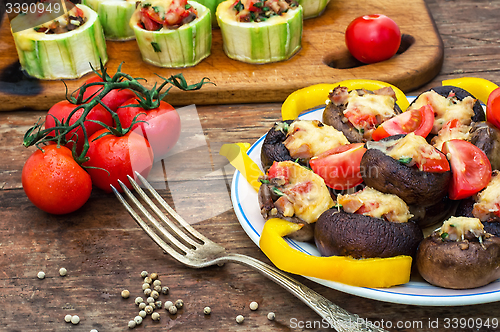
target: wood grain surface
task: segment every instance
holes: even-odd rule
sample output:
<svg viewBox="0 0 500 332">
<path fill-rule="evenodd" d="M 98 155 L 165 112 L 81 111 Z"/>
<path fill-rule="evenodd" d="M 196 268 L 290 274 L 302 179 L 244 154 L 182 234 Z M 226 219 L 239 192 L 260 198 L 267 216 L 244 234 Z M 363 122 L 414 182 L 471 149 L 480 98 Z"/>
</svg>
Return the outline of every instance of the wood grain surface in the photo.
<svg viewBox="0 0 500 332">
<path fill-rule="evenodd" d="M 22 138 L 26 130 L 46 114 L 46 110 L 0 111 L 0 307 L 0 332 L 91 331 L 128 331 L 127 322 L 138 313 L 132 300 L 141 293 L 140 271 L 158 272 L 164 284 L 170 286 L 170 294 L 162 300 L 184 299 L 185 307 L 174 316 L 162 312 L 161 322 L 145 320 L 137 331 L 297 331 L 332 331 L 322 325 L 318 316 L 289 293 L 251 269 L 233 264 L 199 270 L 183 267 L 161 251 L 136 224 L 113 195 L 94 190 L 89 202 L 78 212 L 63 216 L 48 215 L 34 207 L 25 196 L 21 182 L 21 173 L 24 162 L 34 150 L 21 147 Z M 181 155 L 183 164 L 189 166 L 189 171 L 170 178 L 172 184 L 189 181 L 182 199 L 174 200 L 167 189 L 161 193 L 178 208 L 184 208 L 182 214 L 201 232 L 234 253 L 246 254 L 266 262 L 267 258 L 245 234 L 228 202 L 228 192 L 221 187 L 232 175 L 231 167 L 224 167 L 225 172 L 211 173 L 199 168 L 201 156 L 214 159 L 204 165 L 214 169 L 225 165 L 217 156 L 218 149 L 223 143 L 244 142 L 252 143 L 265 133 L 280 116 L 281 103 L 234 104 L 196 106 L 200 127 L 192 133 L 197 135 L 186 151 L 193 150 Z M 443 41 L 444 61 L 439 75 L 410 95 L 440 84 L 442 80 L 467 76 L 481 77 L 500 84 L 500 27 L 498 17 L 500 1 L 468 0 L 426 0 Z M 470 306 L 435 307 L 394 304 L 365 299 L 321 286 L 299 276 L 294 276 L 338 305 L 374 323 L 391 322 L 394 326 L 388 331 L 421 332 L 477 331 L 491 332 L 500 330 L 491 326 L 492 319 L 500 319 L 500 302 Z M 455 319 L 490 321 L 490 326 L 445 327 L 445 319 Z M 66 324 L 63 317 L 68 314 L 81 316 L 79 325 Z M 124 301 L 119 294 L 124 289 L 129 289 L 132 297 Z M 245 322 L 239 326 L 234 320 L 239 313 L 245 316 Z M 251 301 L 259 302 L 259 310 L 251 311 L 248 306 Z M 67 277 L 60 277 L 57 272 L 61 266 L 68 270 Z M 276 312 L 276 321 L 268 321 L 266 316 L 269 311 Z M 205 306 L 212 307 L 212 314 L 206 317 L 202 311 Z M 40 281 L 36 276 L 39 271 L 45 271 L 47 277 Z M 195 181 L 200 175 L 211 174 L 200 181 Z M 21 108 L 24 100 L 20 96 L 17 101 Z M 161 167 L 154 175 L 160 177 Z M 428 323 L 438 321 L 437 327 Z"/>
<path fill-rule="evenodd" d="M 144 77 L 153 83 L 158 80 L 155 73 L 165 77 L 182 72 L 189 82 L 196 82 L 207 76 L 217 85 L 213 86 L 205 86 L 202 90 L 186 94 L 173 89 L 167 100 L 174 105 L 203 104 L 221 104 L 247 102 L 281 102 L 293 91 L 312 84 L 323 83 L 332 83 L 346 79 L 359 78 L 380 80 L 391 83 L 406 91 L 415 89 L 428 82 L 437 75 L 442 65 L 443 53 L 442 43 L 431 16 L 424 1 L 372 0 L 346 1 L 332 0 L 321 17 L 305 20 L 301 51 L 287 61 L 261 65 L 248 64 L 230 59 L 223 52 L 220 30 L 214 28 L 213 35 L 212 54 L 196 66 L 184 69 L 168 69 L 156 67 L 143 62 L 135 41 L 123 42 L 107 42 L 109 60 L 107 67 L 111 73 L 115 72 L 118 65 L 124 61 L 123 70 L 135 77 Z M 20 74 L 17 55 L 9 27 L 8 19 L 4 19 L 0 32 L 0 96 L 1 110 L 11 110 L 20 107 L 29 107 L 35 109 L 44 109 L 64 98 L 65 90 L 61 81 L 48 81 L 30 80 Z M 365 65 L 358 63 L 349 55 L 344 40 L 344 33 L 347 26 L 353 19 L 367 13 L 383 13 L 394 19 L 405 36 L 402 44 L 405 51 L 388 61 L 375 64 Z M 89 75 L 77 80 L 65 80 L 70 92 L 80 86 Z M 19 105 L 18 98 L 23 98 L 23 104 Z"/>
</svg>

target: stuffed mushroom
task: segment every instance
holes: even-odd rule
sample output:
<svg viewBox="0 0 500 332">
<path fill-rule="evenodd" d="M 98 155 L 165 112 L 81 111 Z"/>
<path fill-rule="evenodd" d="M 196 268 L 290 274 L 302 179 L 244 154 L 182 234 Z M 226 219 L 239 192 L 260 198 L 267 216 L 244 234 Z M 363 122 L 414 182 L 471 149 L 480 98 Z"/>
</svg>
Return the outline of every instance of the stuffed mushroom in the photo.
<svg viewBox="0 0 500 332">
<path fill-rule="evenodd" d="M 451 176 L 450 165 L 445 155 L 432 146 L 423 137 L 411 134 L 391 136 L 377 142 L 370 142 L 366 143 L 367 150 L 361 160 L 361 175 L 366 185 L 385 193 L 395 194 L 401 198 L 409 205 L 418 205 L 422 207 L 431 206 L 442 200 L 447 194 Z"/>
<path fill-rule="evenodd" d="M 313 239 L 313 225 L 322 213 L 333 206 L 334 203 L 329 191 L 322 178 L 311 171 L 311 170 L 291 161 L 284 161 L 274 163 L 265 176 L 260 179 L 261 183 L 258 194 L 259 204 L 262 216 L 267 220 L 271 218 L 279 218 L 304 225 L 301 230 L 293 234 L 288 236 L 301 241 L 308 241 Z"/>
<path fill-rule="evenodd" d="M 317 221 L 315 227 L 315 242 L 318 249 L 323 256 L 341 255 L 357 258 L 392 257 L 400 255 L 407 255 L 414 256 L 419 243 L 423 238 L 423 234 L 419 226 L 410 220 L 412 216 L 405 202 L 395 195 L 385 194 L 366 186 L 364 189 L 353 194 L 338 195 L 337 200 L 338 206 L 324 212 Z"/>
<path fill-rule="evenodd" d="M 417 251 L 416 262 L 419 273 L 427 282 L 440 287 L 456 289 L 464 289 L 480 287 L 486 285 L 500 277 L 500 238 L 485 232 L 483 225 L 478 218 L 452 217 L 445 222 L 441 228 L 422 241 Z"/>
<path fill-rule="evenodd" d="M 264 170 L 270 167 L 275 161 L 296 160 L 303 165 L 307 165 L 309 159 L 322 153 L 332 149 L 350 143 L 343 133 L 330 126 L 324 124 L 317 120 L 287 120 L 289 121 L 276 122 L 273 127 L 269 130 L 264 140 L 261 152 L 261 159 Z"/>
<path fill-rule="evenodd" d="M 475 123 L 471 126 L 469 141 L 483 151 L 489 159 L 492 169 L 496 170 L 500 170 L 500 130 L 493 125 L 487 122 L 483 121 Z"/>
<path fill-rule="evenodd" d="M 396 96 L 394 90 L 388 86 L 375 91 L 370 91 L 361 89 L 348 91 L 347 87 L 338 86 L 331 91 L 328 97 L 327 105 L 323 113 L 323 122 L 343 132 L 347 139 L 352 143 L 363 143 L 371 140 L 372 133 L 379 124 L 401 113 L 400 107 L 396 104 Z"/>
</svg>

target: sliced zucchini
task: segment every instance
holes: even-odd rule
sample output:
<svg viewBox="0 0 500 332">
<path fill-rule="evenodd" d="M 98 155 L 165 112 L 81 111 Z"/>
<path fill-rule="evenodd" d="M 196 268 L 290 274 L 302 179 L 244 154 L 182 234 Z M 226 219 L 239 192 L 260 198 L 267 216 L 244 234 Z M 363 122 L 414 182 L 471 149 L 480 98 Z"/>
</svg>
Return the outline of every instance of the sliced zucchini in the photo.
<svg viewBox="0 0 500 332">
<path fill-rule="evenodd" d="M 160 67 L 177 68 L 183 68 L 193 66 L 209 56 L 212 42 L 212 31 L 210 10 L 206 7 L 194 1 L 188 1 L 188 4 L 195 8 L 198 14 L 196 19 L 175 29 L 170 29 L 162 28 L 157 31 L 149 31 L 142 28 L 138 25 L 140 17 L 140 13 L 137 9 L 132 17 L 130 24 L 134 31 L 140 52 L 144 61 Z"/>
<path fill-rule="evenodd" d="M 135 38 L 134 33 L 129 23 L 131 17 L 135 10 L 137 0 L 82 0 L 82 4 L 86 5 L 97 12 L 100 21 L 104 31 L 104 34 L 107 40 L 120 41 L 131 40 Z"/>
<path fill-rule="evenodd" d="M 94 69 L 99 69 L 101 61 L 104 65 L 108 59 L 105 40 L 102 28 L 97 15 L 93 10 L 84 5 L 75 5 L 83 11 L 86 22 L 74 30 L 58 34 L 46 34 L 42 32 L 38 32 L 33 28 L 28 29 L 13 33 L 15 44 L 22 69 L 29 75 L 36 78 L 48 80 L 78 78 L 87 73 L 92 71 L 91 64 Z M 21 16 L 17 16 L 14 20 Z"/>
<path fill-rule="evenodd" d="M 303 8 L 303 18 L 306 19 L 317 17 L 321 15 L 324 11 L 330 0 L 298 0 L 298 2 Z"/>
<path fill-rule="evenodd" d="M 221 3 L 218 7 L 216 15 L 223 39 L 223 47 L 224 51 L 229 58 L 248 63 L 262 64 L 286 60 L 299 51 L 301 47 L 301 43 L 303 26 L 303 10 L 301 6 L 294 7 L 281 15 L 273 16 L 266 21 L 258 22 L 241 22 L 237 21 L 232 7 L 234 0 L 228 0 Z"/>
</svg>

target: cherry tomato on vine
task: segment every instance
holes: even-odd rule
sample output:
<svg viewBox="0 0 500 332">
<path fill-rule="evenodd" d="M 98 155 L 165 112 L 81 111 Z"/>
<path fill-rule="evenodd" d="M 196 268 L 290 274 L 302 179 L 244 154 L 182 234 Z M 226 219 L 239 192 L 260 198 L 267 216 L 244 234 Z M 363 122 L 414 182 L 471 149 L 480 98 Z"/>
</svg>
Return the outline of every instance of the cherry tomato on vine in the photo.
<svg viewBox="0 0 500 332">
<path fill-rule="evenodd" d="M 431 105 L 425 105 L 418 109 L 414 109 L 406 111 L 382 123 L 372 134 L 372 139 L 377 141 L 389 136 L 400 134 L 407 134 L 411 132 L 425 138 L 431 132 L 434 122 L 434 112 Z"/>
<path fill-rule="evenodd" d="M 22 171 L 22 182 L 23 188 L 27 196 L 32 203 L 43 211 L 53 214 L 66 214 L 75 211 L 84 205 L 90 196 L 92 188 L 91 176 L 73 159 L 71 150 L 63 146 L 58 146 L 54 143 L 43 147 L 43 151 L 38 149 L 27 159 Z"/>
<path fill-rule="evenodd" d="M 470 142 L 458 139 L 452 139 L 443 144 L 442 150 L 448 157 L 450 161 L 452 173 L 452 179 L 449 190 L 449 195 L 450 199 L 457 200 L 463 199 L 471 196 L 478 192 L 487 186 L 492 176 L 492 169 L 489 160 L 484 152 Z"/>
<path fill-rule="evenodd" d="M 136 96 L 132 90 L 128 89 L 113 89 L 107 94 L 103 97 L 101 101 L 113 111 L 116 112 L 119 106 L 120 106 L 126 101 Z M 100 89 L 102 89 L 102 85 L 94 85 L 96 86 L 91 86 L 87 88 L 83 95 L 85 99 L 95 94 L 98 94 Z M 104 82 L 100 77 L 96 75 L 87 80 L 84 84 L 99 82 Z"/>
<path fill-rule="evenodd" d="M 388 59 L 395 55 L 399 48 L 401 41 L 401 34 L 398 25 L 390 18 L 384 15 L 378 14 L 373 15 L 364 15 L 353 20 L 348 26 L 345 33 L 345 40 L 347 48 L 354 57 L 360 61 L 368 64 L 383 61 Z"/>
<path fill-rule="evenodd" d="M 486 117 L 487 121 L 491 123 L 500 129 L 500 87 L 492 91 L 489 96 L 487 101 L 486 112 Z"/>
<path fill-rule="evenodd" d="M 364 147 L 364 143 L 354 143 L 352 144 L 343 145 L 325 152 L 310 160 L 310 166 L 313 171 L 324 179 L 327 186 L 334 189 L 343 190 L 351 188 L 363 182 L 360 172 L 360 166 L 361 160 L 366 150 Z"/>
<path fill-rule="evenodd" d="M 175 109 L 169 104 L 163 101 L 160 102 L 160 106 L 154 109 L 146 110 L 141 107 L 136 99 L 130 99 L 123 104 L 117 111 L 117 113 L 123 128 L 128 128 L 136 116 L 140 114 L 136 120 L 147 122 L 140 122 L 133 126 L 133 130 L 138 133 L 143 135 L 149 142 L 154 152 L 155 160 L 160 160 L 172 149 L 180 137 L 181 127 L 181 123 L 179 115 Z M 136 106 L 125 106 L 127 105 L 138 105 Z"/>
<path fill-rule="evenodd" d="M 122 136 L 117 136 L 113 134 L 102 135 L 110 132 L 106 128 L 95 133 L 90 138 L 90 145 L 86 156 L 90 159 L 82 165 L 86 167 L 94 185 L 99 188 L 107 192 L 111 192 L 110 184 L 118 190 L 123 191 L 117 181 L 121 180 L 127 187 L 132 188 L 126 176 L 128 175 L 134 178 L 136 171 L 145 177 L 147 177 L 152 167 L 154 157 L 149 142 L 142 136 L 132 131 Z"/>
<path fill-rule="evenodd" d="M 103 128 L 103 126 L 97 123 L 88 120 L 99 121 L 109 126 L 113 126 L 113 120 L 111 115 L 103 106 L 98 104 L 88 113 L 84 122 L 88 137 L 89 137 L 95 132 Z M 56 126 L 55 118 L 61 122 L 66 120 L 70 114 L 77 106 L 66 100 L 64 100 L 57 103 L 50 108 L 46 117 L 44 125 L 46 129 L 52 128 Z M 78 126 L 78 129 L 73 130 L 65 136 L 67 140 L 72 140 L 77 142 L 77 153 L 81 153 L 84 142 L 84 136 L 82 128 Z M 71 116 L 70 125 L 74 124 L 82 115 L 84 111 L 83 109 L 79 109 Z M 71 149 L 73 145 L 71 142 L 66 146 Z M 54 135 L 53 131 L 50 135 Z"/>
</svg>

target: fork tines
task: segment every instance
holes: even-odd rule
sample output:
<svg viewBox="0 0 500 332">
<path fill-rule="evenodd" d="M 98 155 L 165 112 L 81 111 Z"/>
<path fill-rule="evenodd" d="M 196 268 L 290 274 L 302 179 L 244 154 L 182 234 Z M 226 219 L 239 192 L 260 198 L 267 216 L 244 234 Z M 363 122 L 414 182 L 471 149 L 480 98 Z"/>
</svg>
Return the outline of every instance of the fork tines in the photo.
<svg viewBox="0 0 500 332">
<path fill-rule="evenodd" d="M 178 214 L 169 205 L 143 176 L 136 172 L 135 174 L 151 195 L 159 204 L 182 228 L 182 230 L 160 209 L 132 177 L 128 176 L 130 183 L 142 200 L 154 213 L 156 217 L 152 215 L 133 193 L 127 188 L 123 182 L 119 181 L 119 184 L 123 190 L 124 194 L 143 215 L 150 223 L 145 222 L 140 215 L 118 191 L 118 190 L 111 185 L 112 190 L 120 201 L 126 208 L 136 221 L 157 244 L 164 250 L 178 260 L 183 262 L 186 254 L 191 250 L 199 248 L 207 239 L 192 227 Z"/>
</svg>

